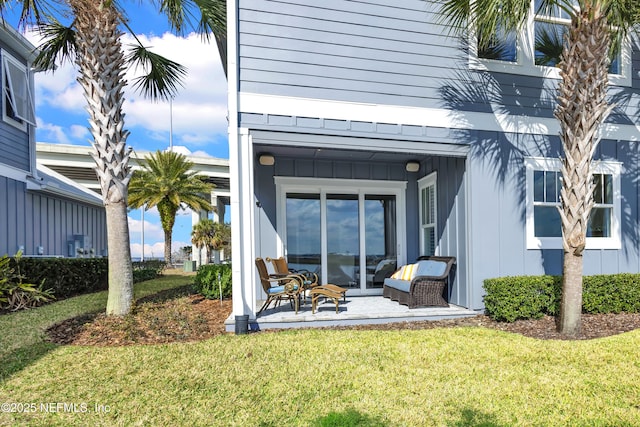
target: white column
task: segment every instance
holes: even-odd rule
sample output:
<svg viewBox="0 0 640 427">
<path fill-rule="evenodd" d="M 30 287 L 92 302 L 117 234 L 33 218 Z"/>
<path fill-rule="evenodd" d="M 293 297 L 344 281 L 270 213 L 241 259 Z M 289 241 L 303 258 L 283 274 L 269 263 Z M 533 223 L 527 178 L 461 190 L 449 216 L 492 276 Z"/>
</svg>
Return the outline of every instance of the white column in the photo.
<svg viewBox="0 0 640 427">
<path fill-rule="evenodd" d="M 212 191 L 211 196 L 211 205 L 213 208 L 212 219 L 214 223 L 218 223 L 222 221 L 220 221 L 220 216 L 218 212 L 218 198 L 216 194 Z M 213 255 L 214 261 L 214 263 L 219 264 L 220 262 L 220 251 L 214 251 Z"/>
<path fill-rule="evenodd" d="M 254 159 L 251 138 L 247 129 L 238 129 L 238 134 L 230 133 L 230 169 L 233 171 L 230 176 L 231 196 L 232 253 L 233 295 L 233 312 L 235 316 L 248 314 L 251 318 L 255 318 L 256 308 L 256 275 L 255 270 L 254 201 L 253 168 Z"/>
</svg>

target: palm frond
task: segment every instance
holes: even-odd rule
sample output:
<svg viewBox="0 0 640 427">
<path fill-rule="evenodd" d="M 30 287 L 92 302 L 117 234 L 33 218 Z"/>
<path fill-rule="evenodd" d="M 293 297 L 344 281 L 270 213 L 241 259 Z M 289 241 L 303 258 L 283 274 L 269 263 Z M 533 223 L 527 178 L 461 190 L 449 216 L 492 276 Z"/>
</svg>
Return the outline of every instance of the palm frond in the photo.
<svg viewBox="0 0 640 427">
<path fill-rule="evenodd" d="M 126 56 L 126 61 L 136 69 L 139 67 L 144 70 L 145 74 L 133 80 L 133 86 L 145 96 L 153 100 L 167 100 L 174 97 L 177 94 L 178 86 L 183 86 L 183 80 L 187 72 L 185 67 L 158 54 L 152 52 L 147 48 L 140 44 L 136 45 L 132 45 L 130 53 Z"/>
<path fill-rule="evenodd" d="M 527 1 L 517 0 L 443 0 L 441 8 L 441 23 L 448 26 L 450 33 L 460 33 L 468 28 L 469 23 L 473 23 L 473 28 L 477 38 L 479 47 L 487 47 L 494 43 L 496 31 L 500 30 L 508 33 L 519 30 L 525 24 L 531 4 Z"/>
<path fill-rule="evenodd" d="M 65 26 L 57 22 L 41 24 L 37 27 L 43 39 L 42 43 L 38 47 L 39 53 L 34 62 L 34 67 L 44 70 L 55 70 L 57 62 L 63 63 L 66 61 L 72 62 L 75 58 L 77 45 L 76 44 L 76 34 L 72 24 L 69 26 Z"/>
<path fill-rule="evenodd" d="M 214 33 L 216 40 L 226 36 L 226 2 L 219 0 L 194 0 L 194 2 L 198 7 L 201 14 L 201 18 L 196 28 L 197 32 L 203 35 L 206 40 L 209 40 L 209 35 Z"/>
<path fill-rule="evenodd" d="M 558 65 L 561 59 L 563 48 L 563 34 L 555 26 L 550 30 L 544 28 L 536 33 L 535 42 L 535 48 L 536 56 L 535 61 L 536 65 L 549 66 L 553 67 Z"/>
</svg>

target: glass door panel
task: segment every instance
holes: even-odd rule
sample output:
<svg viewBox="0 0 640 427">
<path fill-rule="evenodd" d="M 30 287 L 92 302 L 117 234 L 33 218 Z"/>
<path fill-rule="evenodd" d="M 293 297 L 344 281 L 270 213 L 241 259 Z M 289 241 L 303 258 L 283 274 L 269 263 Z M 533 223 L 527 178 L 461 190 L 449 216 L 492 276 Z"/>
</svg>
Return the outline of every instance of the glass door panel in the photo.
<svg viewBox="0 0 640 427">
<path fill-rule="evenodd" d="M 390 276 L 396 270 L 397 256 L 396 217 L 396 200 L 394 195 L 365 195 L 365 221 L 366 275 L 366 289 L 382 288 L 384 279 Z"/>
<path fill-rule="evenodd" d="M 360 242 L 359 231 L 359 203 L 357 195 L 327 194 L 326 199 L 327 255 L 327 282 L 348 288 L 359 288 L 359 253 Z"/>
<path fill-rule="evenodd" d="M 286 216 L 287 256 L 289 267 L 297 270 L 304 269 L 317 273 L 320 277 L 321 271 L 321 209 L 320 196 L 317 194 L 288 194 L 286 201 Z"/>
</svg>

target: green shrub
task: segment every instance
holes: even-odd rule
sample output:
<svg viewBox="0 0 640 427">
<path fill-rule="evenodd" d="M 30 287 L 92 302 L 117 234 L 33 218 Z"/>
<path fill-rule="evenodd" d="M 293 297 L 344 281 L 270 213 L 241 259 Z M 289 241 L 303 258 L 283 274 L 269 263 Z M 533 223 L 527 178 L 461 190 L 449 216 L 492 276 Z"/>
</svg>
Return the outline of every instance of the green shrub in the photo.
<svg viewBox="0 0 640 427">
<path fill-rule="evenodd" d="M 520 319 L 539 318 L 548 313 L 555 310 L 557 303 L 556 289 L 561 281 L 559 276 L 516 276 L 491 279 L 484 280 L 485 295 L 484 301 L 487 314 L 495 320 L 511 322 Z"/>
<path fill-rule="evenodd" d="M 41 283 L 45 280 L 47 288 L 51 288 L 58 299 L 62 299 L 77 295 L 104 290 L 108 289 L 108 258 L 27 258 L 23 257 L 18 259 L 11 258 L 11 267 L 19 269 L 24 277 L 24 281 L 28 283 Z"/>
<path fill-rule="evenodd" d="M 155 269 L 133 269 L 133 283 L 138 283 L 146 281 L 155 279 L 159 276 Z"/>
<path fill-rule="evenodd" d="M 586 313 L 615 313 L 626 312 L 633 313 L 640 312 L 640 274 L 625 274 L 585 276 L 583 282 L 583 311 Z"/>
<path fill-rule="evenodd" d="M 161 276 L 164 270 L 167 266 L 167 263 L 165 261 L 152 259 L 153 260 L 137 261 L 132 263 L 133 271 L 146 270 L 150 270 L 155 272 L 155 277 Z"/>
<path fill-rule="evenodd" d="M 44 280 L 38 285 L 23 282 L 24 278 L 20 271 L 19 262 L 16 267 L 11 266 L 11 259 L 5 254 L 0 260 L 0 310 L 7 310 L 14 311 L 37 306 L 55 299 L 51 289 L 43 290 Z M 15 257 L 18 262 L 21 258 L 21 252 L 18 252 Z"/>
<path fill-rule="evenodd" d="M 232 293 L 232 272 L 230 264 L 207 264 L 198 268 L 193 287 L 195 292 L 202 294 L 206 299 L 216 299 L 220 298 L 220 287 L 222 291 L 222 297 L 230 297 Z"/>
<path fill-rule="evenodd" d="M 562 276 L 516 276 L 491 279 L 484 280 L 485 295 L 484 300 L 487 314 L 495 320 L 512 322 L 518 319 L 538 318 L 547 315 L 555 315 L 559 313 L 561 294 Z M 631 274 L 626 273 L 622 274 L 583 276 L 583 313 L 599 313 L 640 312 L 640 274 Z"/>
</svg>

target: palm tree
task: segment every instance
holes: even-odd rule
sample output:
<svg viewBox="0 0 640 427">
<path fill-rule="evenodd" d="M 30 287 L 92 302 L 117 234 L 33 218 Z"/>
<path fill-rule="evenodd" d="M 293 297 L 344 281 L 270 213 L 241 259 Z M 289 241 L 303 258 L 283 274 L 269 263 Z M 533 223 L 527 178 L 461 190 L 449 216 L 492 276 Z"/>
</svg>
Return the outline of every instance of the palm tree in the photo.
<svg viewBox="0 0 640 427">
<path fill-rule="evenodd" d="M 129 193 L 128 202 L 131 207 L 149 209 L 157 206 L 165 238 L 164 245 L 164 258 L 167 263 L 171 264 L 171 254 L 172 232 L 176 215 L 182 204 L 196 211 L 212 209 L 208 199 L 214 186 L 206 182 L 203 177 L 198 176 L 196 171 L 191 170 L 194 165 L 184 155 L 170 151 L 163 152 L 157 151 L 147 156 L 141 165 L 142 169 L 134 172 L 129 185 Z"/>
<path fill-rule="evenodd" d="M 192 236 L 192 243 L 198 247 L 199 249 L 206 248 L 210 258 L 212 251 L 228 250 L 230 248 L 231 236 L 231 229 L 228 223 L 217 223 L 210 219 L 203 219 L 193 227 Z"/>
<path fill-rule="evenodd" d="M 592 154 L 599 140 L 598 129 L 613 108 L 607 100 L 609 53 L 612 49 L 612 39 L 623 37 L 631 27 L 638 22 L 640 7 L 638 0 L 541 0 L 541 10 L 558 7 L 571 17 L 571 24 L 565 37 L 559 68 L 561 78 L 558 89 L 558 103 L 555 113 L 561 128 L 560 134 L 564 155 L 562 162 L 561 217 L 564 255 L 563 266 L 562 296 L 558 326 L 558 331 L 567 336 L 576 336 L 581 329 L 583 253 L 585 248 L 588 220 L 593 204 Z M 455 30 L 464 32 L 469 24 L 475 29 L 479 46 L 488 45 L 498 29 L 505 31 L 518 31 L 525 23 L 530 12 L 531 0 L 443 0 L 442 16 Z"/>
<path fill-rule="evenodd" d="M 123 90 L 127 82 L 123 78 L 126 66 L 140 66 L 146 74 L 135 80 L 134 86 L 154 100 L 173 98 L 185 72 L 184 67 L 151 52 L 138 43 L 125 55 L 121 39 L 123 29 L 130 29 L 126 13 L 117 0 L 8 0 L 0 2 L 0 13 L 16 5 L 21 9 L 20 27 L 33 24 L 44 37 L 35 66 L 47 70 L 54 70 L 58 61 L 75 61 L 79 74 L 78 80 L 82 87 L 86 101 L 97 173 L 106 213 L 109 260 L 109 290 L 106 314 L 123 315 L 130 311 L 133 295 L 132 267 L 130 254 L 127 212 L 127 186 L 131 177 L 126 141 L 129 133 L 124 127 Z M 194 27 L 204 35 L 212 33 L 219 39 L 225 34 L 226 5 L 224 0 L 152 0 L 159 11 L 167 16 L 172 29 L 181 34 L 188 27 Z M 195 11 L 199 20 L 194 23 Z"/>
</svg>

